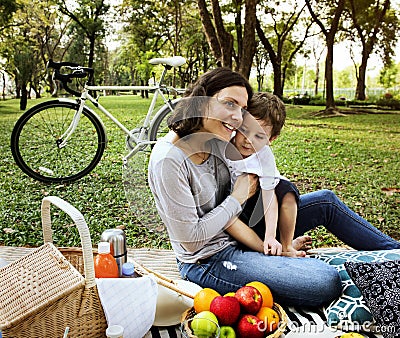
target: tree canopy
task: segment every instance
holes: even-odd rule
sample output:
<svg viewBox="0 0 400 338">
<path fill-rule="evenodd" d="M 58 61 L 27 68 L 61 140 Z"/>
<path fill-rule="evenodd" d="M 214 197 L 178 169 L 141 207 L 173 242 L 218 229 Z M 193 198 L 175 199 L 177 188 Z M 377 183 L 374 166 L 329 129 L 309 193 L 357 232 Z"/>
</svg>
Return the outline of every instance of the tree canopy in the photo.
<svg viewBox="0 0 400 338">
<path fill-rule="evenodd" d="M 297 76 L 299 56 L 308 61 L 314 55 L 315 70 L 313 74 L 317 94 L 319 81 L 319 65 L 322 53 L 325 53 L 325 79 L 326 109 L 335 108 L 333 64 L 339 58 L 334 53 L 334 46 L 341 41 L 349 41 L 354 58 L 357 82 L 356 88 L 356 99 L 365 99 L 367 65 L 371 55 L 379 55 L 385 66 L 385 71 L 388 75 L 400 31 L 398 9 L 393 7 L 390 0 L 368 0 L 364 1 L 346 0 L 310 0 L 281 2 L 274 0 L 234 0 L 230 1 L 204 0 L 162 0 L 158 1 L 142 0 L 122 0 L 118 6 L 104 0 L 39 0 L 32 4 L 26 0 L 0 0 L 0 70 L 7 73 L 15 85 L 15 95 L 26 99 L 33 91 L 37 97 L 45 90 L 55 93 L 45 69 L 45 64 L 49 59 L 70 61 L 95 68 L 97 83 L 128 84 L 148 83 L 156 69 L 147 62 L 149 58 L 159 56 L 182 55 L 187 59 L 187 64 L 171 75 L 169 80 L 176 86 L 185 87 L 200 74 L 213 67 L 222 66 L 230 67 L 250 78 L 256 72 L 258 90 L 265 90 L 266 70 L 272 68 L 273 78 L 272 92 L 283 97 L 285 85 Z M 118 48 L 110 50 L 107 42 L 111 36 L 117 36 Z M 316 45 L 322 46 L 317 53 Z"/>
</svg>

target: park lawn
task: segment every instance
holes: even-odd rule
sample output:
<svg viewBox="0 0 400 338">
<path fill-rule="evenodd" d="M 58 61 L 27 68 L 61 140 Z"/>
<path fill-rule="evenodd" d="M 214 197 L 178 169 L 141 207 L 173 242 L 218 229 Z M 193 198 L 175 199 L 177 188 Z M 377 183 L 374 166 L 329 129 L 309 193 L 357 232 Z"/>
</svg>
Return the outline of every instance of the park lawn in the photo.
<svg viewBox="0 0 400 338">
<path fill-rule="evenodd" d="M 297 184 L 302 194 L 318 189 L 332 189 L 352 208 L 384 232 L 400 240 L 400 209 L 400 112 L 380 114 L 348 114 L 343 117 L 317 118 L 311 114 L 322 107 L 287 106 L 287 123 L 281 135 L 272 145 L 280 172 Z M 122 157 L 125 152 L 125 135 L 100 113 L 110 141 L 101 161 L 91 174 L 74 183 L 62 185 L 49 185 L 38 182 L 26 176 L 15 164 L 10 151 L 9 140 L 13 126 L 21 113 L 18 100 L 0 101 L 1 142 L 0 165 L 1 184 L 0 209 L 0 245 L 27 246 L 37 246 L 42 244 L 40 205 L 43 196 L 56 195 L 69 202 L 82 212 L 88 224 L 94 246 L 98 242 L 101 234 L 105 229 L 119 226 L 125 228 L 129 247 L 171 248 L 155 209 L 151 194 L 146 183 L 146 168 L 148 153 L 140 153 L 131 160 L 129 175 L 122 168 Z M 138 96 L 101 97 L 101 102 L 132 129 L 140 122 L 146 111 L 149 101 Z M 79 235 L 69 218 L 54 207 L 52 216 L 55 242 L 61 246 L 80 246 Z M 321 228 L 312 232 L 315 247 L 341 245 L 338 241 Z M 28 107 L 43 100 L 29 100 Z M 134 182 L 125 190 L 124 181 Z"/>
</svg>

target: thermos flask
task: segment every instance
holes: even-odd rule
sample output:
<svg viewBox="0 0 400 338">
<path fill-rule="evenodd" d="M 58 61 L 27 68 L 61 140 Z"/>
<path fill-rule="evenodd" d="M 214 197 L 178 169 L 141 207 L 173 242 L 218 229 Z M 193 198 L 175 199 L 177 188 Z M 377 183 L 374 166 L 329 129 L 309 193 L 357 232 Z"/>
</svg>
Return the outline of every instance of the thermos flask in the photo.
<svg viewBox="0 0 400 338">
<path fill-rule="evenodd" d="M 122 266 L 127 260 L 126 236 L 123 230 L 119 229 L 107 229 L 102 233 L 100 241 L 105 241 L 110 243 L 110 252 L 114 257 L 117 263 L 120 277 L 122 276 Z"/>
</svg>

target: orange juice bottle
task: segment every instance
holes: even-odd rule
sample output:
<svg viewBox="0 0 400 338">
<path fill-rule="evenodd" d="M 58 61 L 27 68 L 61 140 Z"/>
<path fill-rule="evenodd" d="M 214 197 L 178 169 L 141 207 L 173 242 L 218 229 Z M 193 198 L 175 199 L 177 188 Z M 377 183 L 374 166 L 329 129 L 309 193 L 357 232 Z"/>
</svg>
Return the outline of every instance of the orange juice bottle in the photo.
<svg viewBox="0 0 400 338">
<path fill-rule="evenodd" d="M 117 263 L 114 257 L 110 253 L 110 242 L 100 242 L 98 245 L 98 253 L 94 260 L 95 278 L 119 278 L 119 272 Z"/>
</svg>

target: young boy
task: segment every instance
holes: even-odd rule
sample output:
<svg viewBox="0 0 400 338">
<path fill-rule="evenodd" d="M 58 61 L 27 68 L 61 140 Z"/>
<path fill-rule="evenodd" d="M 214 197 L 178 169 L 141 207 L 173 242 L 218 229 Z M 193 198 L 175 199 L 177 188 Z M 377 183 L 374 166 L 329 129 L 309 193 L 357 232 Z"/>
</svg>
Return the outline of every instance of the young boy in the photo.
<svg viewBox="0 0 400 338">
<path fill-rule="evenodd" d="M 277 96 L 267 93 L 255 93 L 248 108 L 250 114 L 245 114 L 242 125 L 231 141 L 235 147 L 227 147 L 225 154 L 227 163 L 233 174 L 233 181 L 238 176 L 244 173 L 252 173 L 258 175 L 260 183 L 263 207 L 255 207 L 254 210 L 264 210 L 263 215 L 252 213 L 252 215 L 241 215 L 241 219 L 257 233 L 259 237 L 264 238 L 264 253 L 272 255 L 282 255 L 294 257 L 304 257 L 307 253 L 296 249 L 302 245 L 293 246 L 293 239 L 297 213 L 297 206 L 299 199 L 299 193 L 295 185 L 280 175 L 276 167 L 274 156 L 269 146 L 271 142 L 277 138 L 285 122 L 286 112 L 284 104 Z M 280 243 L 276 238 L 277 224 L 279 229 Z M 243 242 L 235 233 L 236 240 Z M 259 222 L 264 215 L 265 222 Z M 251 203 L 256 203 L 254 197 Z M 305 237 L 300 240 L 305 241 Z"/>
</svg>

